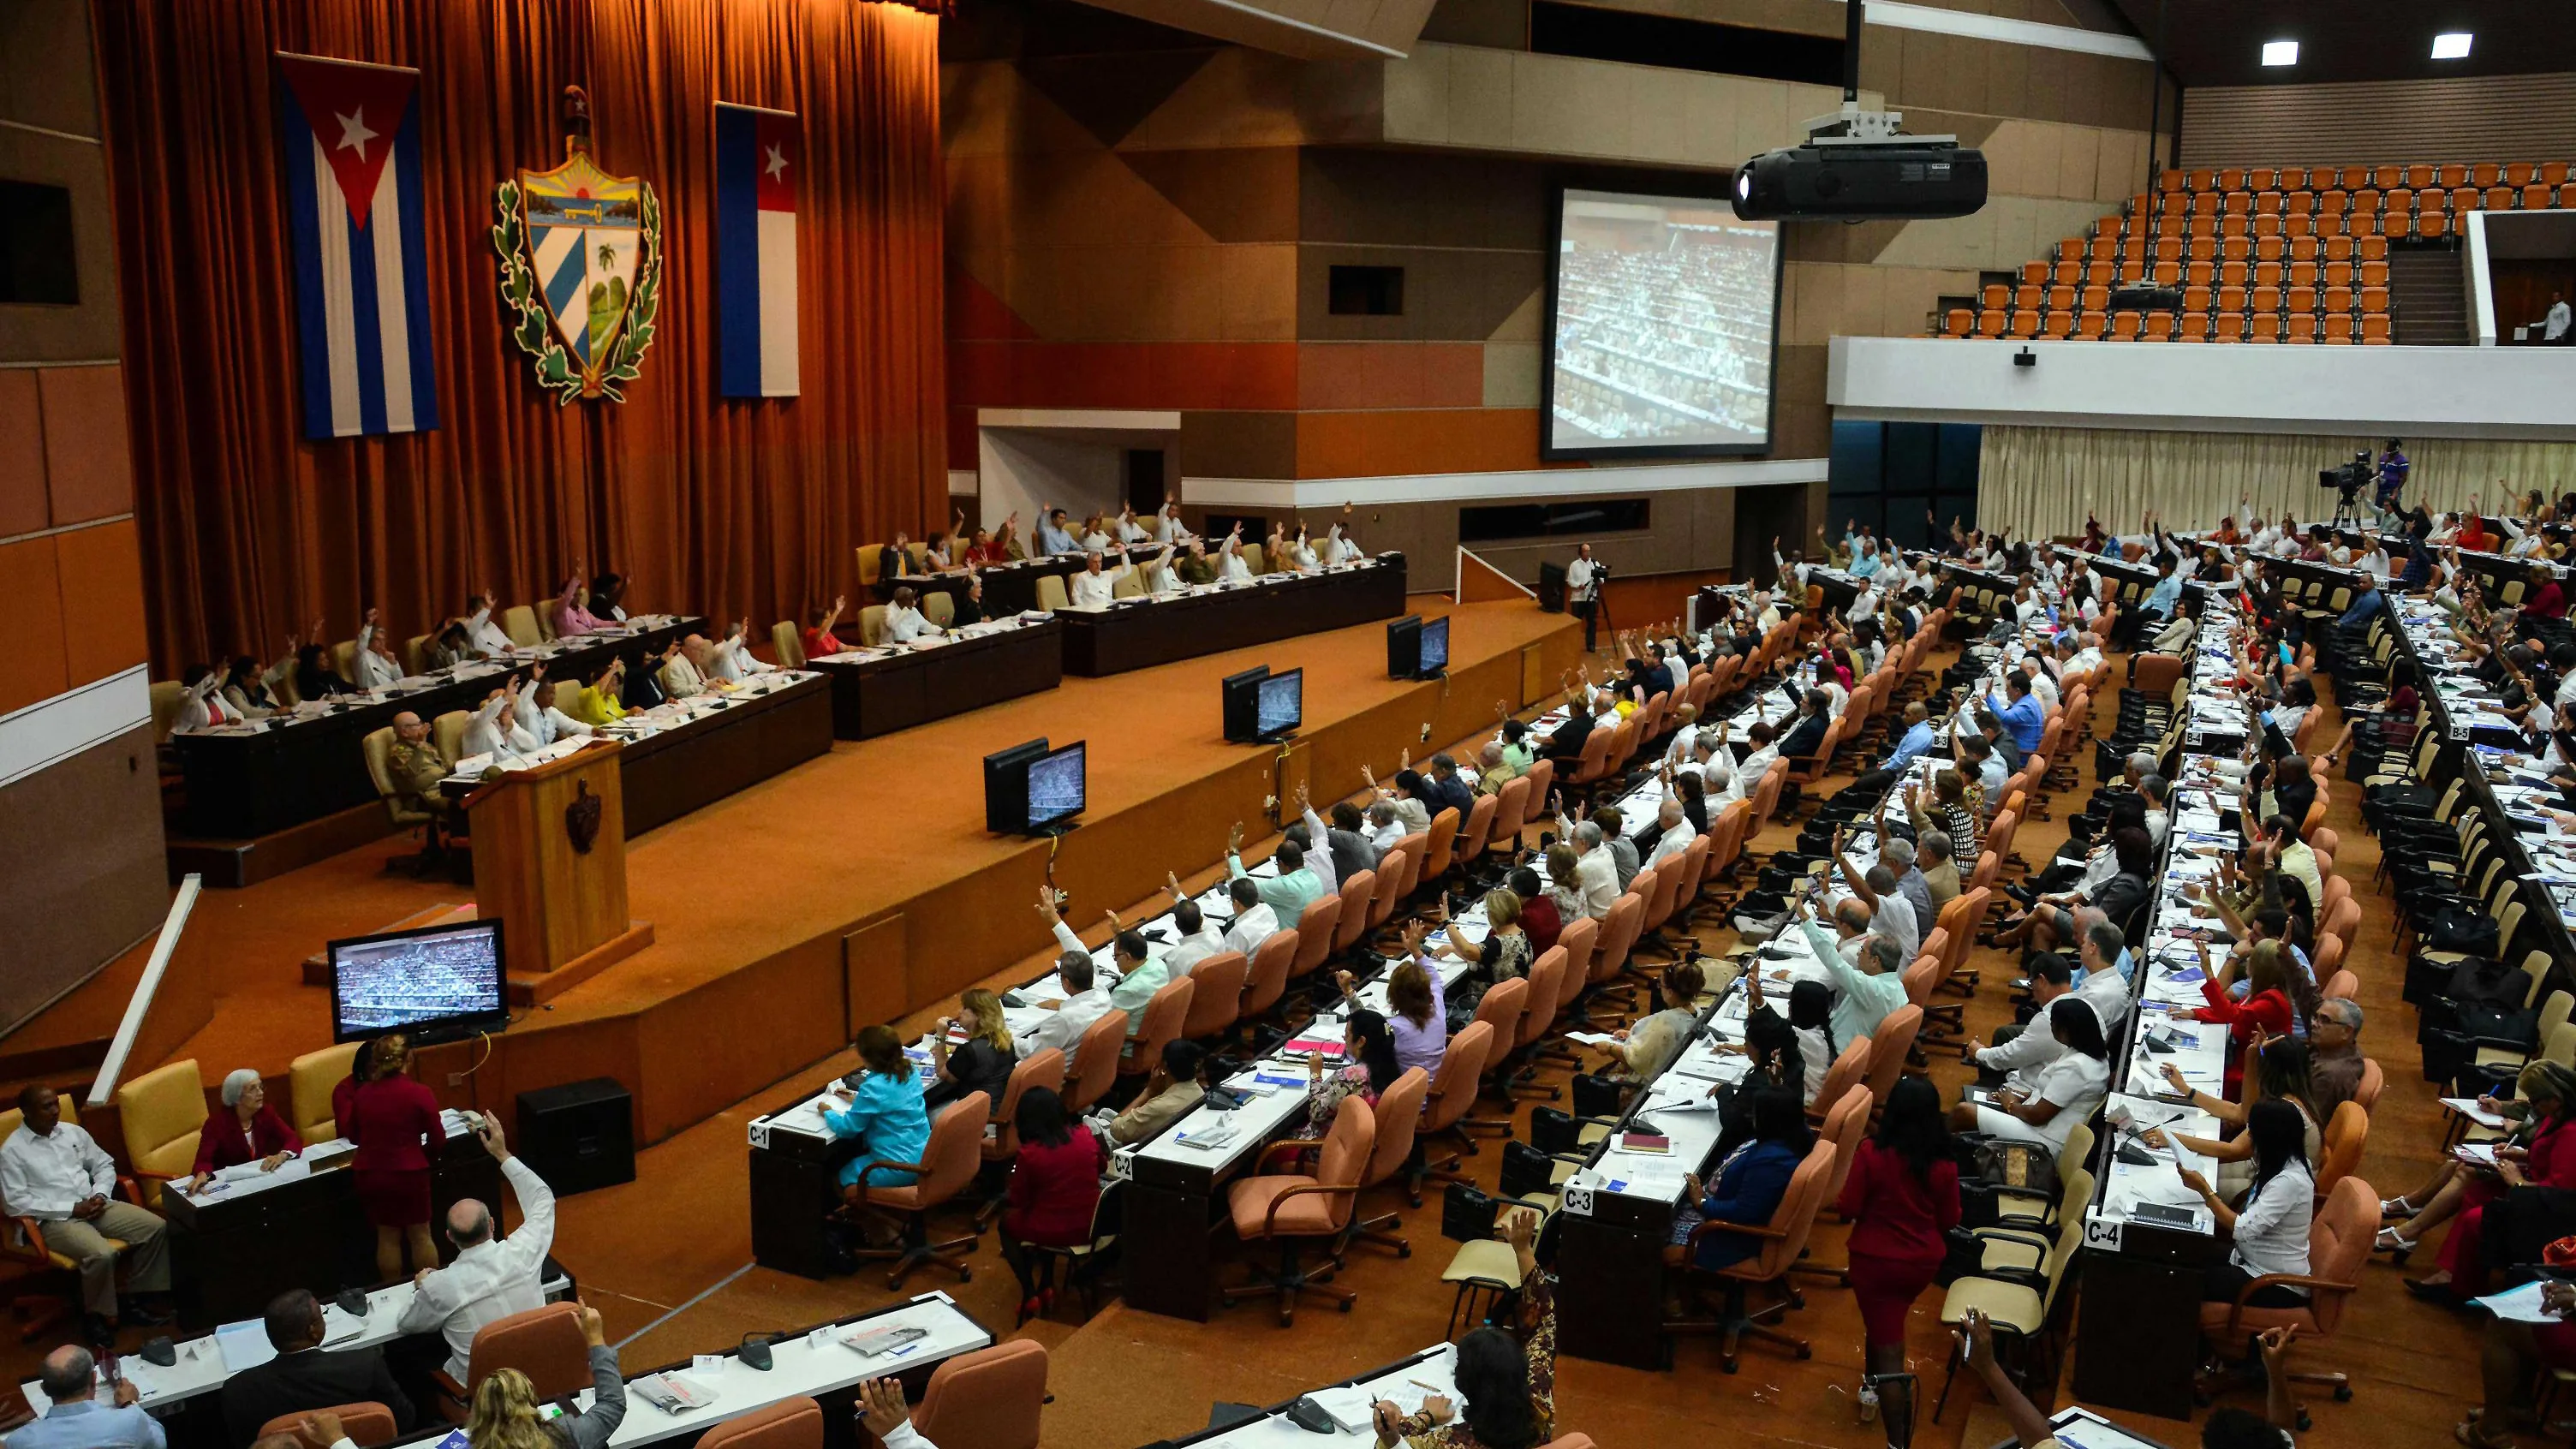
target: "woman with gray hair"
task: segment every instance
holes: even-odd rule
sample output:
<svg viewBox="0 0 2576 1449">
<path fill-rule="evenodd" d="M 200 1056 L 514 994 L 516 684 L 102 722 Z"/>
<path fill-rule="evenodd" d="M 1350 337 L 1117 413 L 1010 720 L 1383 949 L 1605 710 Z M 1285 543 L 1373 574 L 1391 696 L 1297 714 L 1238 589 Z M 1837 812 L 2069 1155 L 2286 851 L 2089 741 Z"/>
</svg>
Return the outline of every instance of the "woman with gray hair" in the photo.
<svg viewBox="0 0 2576 1449">
<path fill-rule="evenodd" d="M 266 1105 L 264 1083 L 257 1072 L 245 1067 L 227 1075 L 220 1091 L 222 1110 L 210 1115 L 201 1130 L 199 1147 L 192 1177 L 180 1187 L 191 1194 L 202 1190 L 219 1170 L 258 1160 L 263 1171 L 274 1171 L 299 1154 L 304 1146 L 295 1130 Z"/>
</svg>

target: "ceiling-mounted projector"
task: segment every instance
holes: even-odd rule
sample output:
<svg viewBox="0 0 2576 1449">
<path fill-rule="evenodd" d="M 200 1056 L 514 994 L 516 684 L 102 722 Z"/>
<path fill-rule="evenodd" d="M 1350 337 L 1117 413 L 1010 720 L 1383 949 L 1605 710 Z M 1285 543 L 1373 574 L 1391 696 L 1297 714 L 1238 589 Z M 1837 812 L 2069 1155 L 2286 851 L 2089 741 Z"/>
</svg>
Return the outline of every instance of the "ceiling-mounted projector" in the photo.
<svg viewBox="0 0 2576 1449">
<path fill-rule="evenodd" d="M 1862 110 L 1848 98 L 1838 113 L 1807 122 L 1807 143 L 1759 155 L 1739 168 L 1734 179 L 1733 207 L 1744 220 L 1841 220 L 1949 218 L 1973 214 L 1983 206 L 1988 188 L 1985 160 L 1979 149 L 1959 146 L 1955 136 L 1909 136 L 1898 133 L 1902 113 Z"/>
</svg>

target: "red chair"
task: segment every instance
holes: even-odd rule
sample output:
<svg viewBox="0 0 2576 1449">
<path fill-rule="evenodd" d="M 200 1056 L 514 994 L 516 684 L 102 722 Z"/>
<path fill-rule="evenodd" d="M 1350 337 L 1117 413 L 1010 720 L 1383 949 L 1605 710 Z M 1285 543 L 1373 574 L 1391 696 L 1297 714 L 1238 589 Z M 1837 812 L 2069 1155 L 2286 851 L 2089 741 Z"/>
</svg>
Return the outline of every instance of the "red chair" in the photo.
<svg viewBox="0 0 2576 1449">
<path fill-rule="evenodd" d="M 346 1438 L 361 1449 L 390 1444 L 400 1433 L 391 1408 L 378 1401 L 361 1401 L 326 1408 L 301 1411 L 280 1416 L 263 1423 L 254 1442 L 278 1435 L 294 1436 L 300 1424 L 307 1419 L 327 1415 L 339 1420 Z"/>
</svg>

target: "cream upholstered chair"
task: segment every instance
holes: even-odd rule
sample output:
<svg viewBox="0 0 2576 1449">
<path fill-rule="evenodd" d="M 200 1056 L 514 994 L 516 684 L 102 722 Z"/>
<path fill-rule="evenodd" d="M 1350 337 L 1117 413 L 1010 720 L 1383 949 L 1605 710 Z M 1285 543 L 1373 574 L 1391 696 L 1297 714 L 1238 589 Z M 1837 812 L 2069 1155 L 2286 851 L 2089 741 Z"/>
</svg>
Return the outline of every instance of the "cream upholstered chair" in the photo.
<svg viewBox="0 0 2576 1449">
<path fill-rule="evenodd" d="M 881 647 L 885 641 L 885 621 L 888 611 L 887 605 L 868 605 L 860 611 L 859 621 L 861 633 L 861 642 L 868 647 Z"/>
<path fill-rule="evenodd" d="M 176 725 L 189 692 L 188 687 L 176 681 L 163 680 L 152 683 L 148 689 L 150 712 L 156 746 L 167 742 Z"/>
<path fill-rule="evenodd" d="M 0 1233 L 0 1262 L 16 1263 L 25 1271 L 21 1277 L 48 1273 L 77 1274 L 79 1264 L 71 1257 L 51 1250 L 44 1239 L 43 1224 L 30 1216 L 6 1220 L 15 1230 Z M 57 1323 L 74 1316 L 81 1305 L 77 1292 L 18 1293 L 12 1301 L 13 1311 L 24 1319 L 20 1332 L 21 1342 L 30 1342 L 53 1331 Z M 13 1105 L 0 1113 L 0 1144 L 16 1134 L 23 1124 L 23 1112 Z M 61 1121 L 79 1126 L 76 1089 L 64 1089 L 58 1093 Z M 119 1177 L 118 1191 L 128 1202 L 140 1197 L 131 1178 Z M 110 1250 L 121 1254 L 128 1245 L 123 1239 L 106 1238 Z"/>
<path fill-rule="evenodd" d="M 359 1043 L 351 1042 L 303 1054 L 292 1060 L 288 1072 L 290 1125 L 307 1145 L 341 1137 L 334 1110 L 334 1094 L 339 1084 L 350 1077 Z"/>
<path fill-rule="evenodd" d="M 922 613 L 930 622 L 943 628 L 953 626 L 956 617 L 955 596 L 944 590 L 932 590 L 922 599 Z"/>
<path fill-rule="evenodd" d="M 801 638 L 792 621 L 783 620 L 774 624 L 771 631 L 773 646 L 779 665 L 785 668 L 803 668 L 808 662 L 802 646 Z"/>
<path fill-rule="evenodd" d="M 501 623 L 503 631 L 513 643 L 523 648 L 536 648 L 545 641 L 539 626 L 537 607 L 532 605 L 509 606 L 503 613 Z"/>
<path fill-rule="evenodd" d="M 424 832 L 424 848 L 420 859 L 425 860 L 438 851 L 446 816 L 438 810 L 424 808 L 412 798 L 398 793 L 390 769 L 390 752 L 395 740 L 395 731 L 390 725 L 372 731 L 362 738 L 362 757 L 370 779 L 393 825 L 406 830 L 417 828 Z"/>
<path fill-rule="evenodd" d="M 432 739 L 441 755 L 451 767 L 463 758 L 463 740 L 466 727 L 472 718 L 471 711 L 453 710 L 438 715 L 432 722 Z"/>
<path fill-rule="evenodd" d="M 186 1176 L 194 1169 L 201 1131 L 209 1113 L 197 1062 L 194 1058 L 171 1063 L 144 1075 L 121 1082 L 116 1093 L 123 1139 L 146 1207 L 158 1210 L 162 1182 Z"/>
<path fill-rule="evenodd" d="M 1044 612 L 1053 613 L 1069 607 L 1069 598 L 1063 577 L 1053 574 L 1040 576 L 1035 582 L 1036 606 Z"/>
</svg>

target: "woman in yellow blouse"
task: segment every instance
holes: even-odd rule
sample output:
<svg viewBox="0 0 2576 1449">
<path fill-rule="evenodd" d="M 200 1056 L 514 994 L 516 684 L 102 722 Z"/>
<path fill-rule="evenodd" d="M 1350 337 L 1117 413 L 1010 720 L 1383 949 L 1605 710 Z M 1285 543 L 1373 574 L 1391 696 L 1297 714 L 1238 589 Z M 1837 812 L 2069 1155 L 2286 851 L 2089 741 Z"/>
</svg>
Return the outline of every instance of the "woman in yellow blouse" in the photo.
<svg viewBox="0 0 2576 1449">
<path fill-rule="evenodd" d="M 590 682 L 584 684 L 575 692 L 558 690 L 559 697 L 570 692 L 572 697 L 565 711 L 571 717 L 595 728 L 611 724 L 623 718 L 626 712 L 619 700 L 625 669 L 624 659 L 615 659 L 603 668 Z"/>
</svg>

